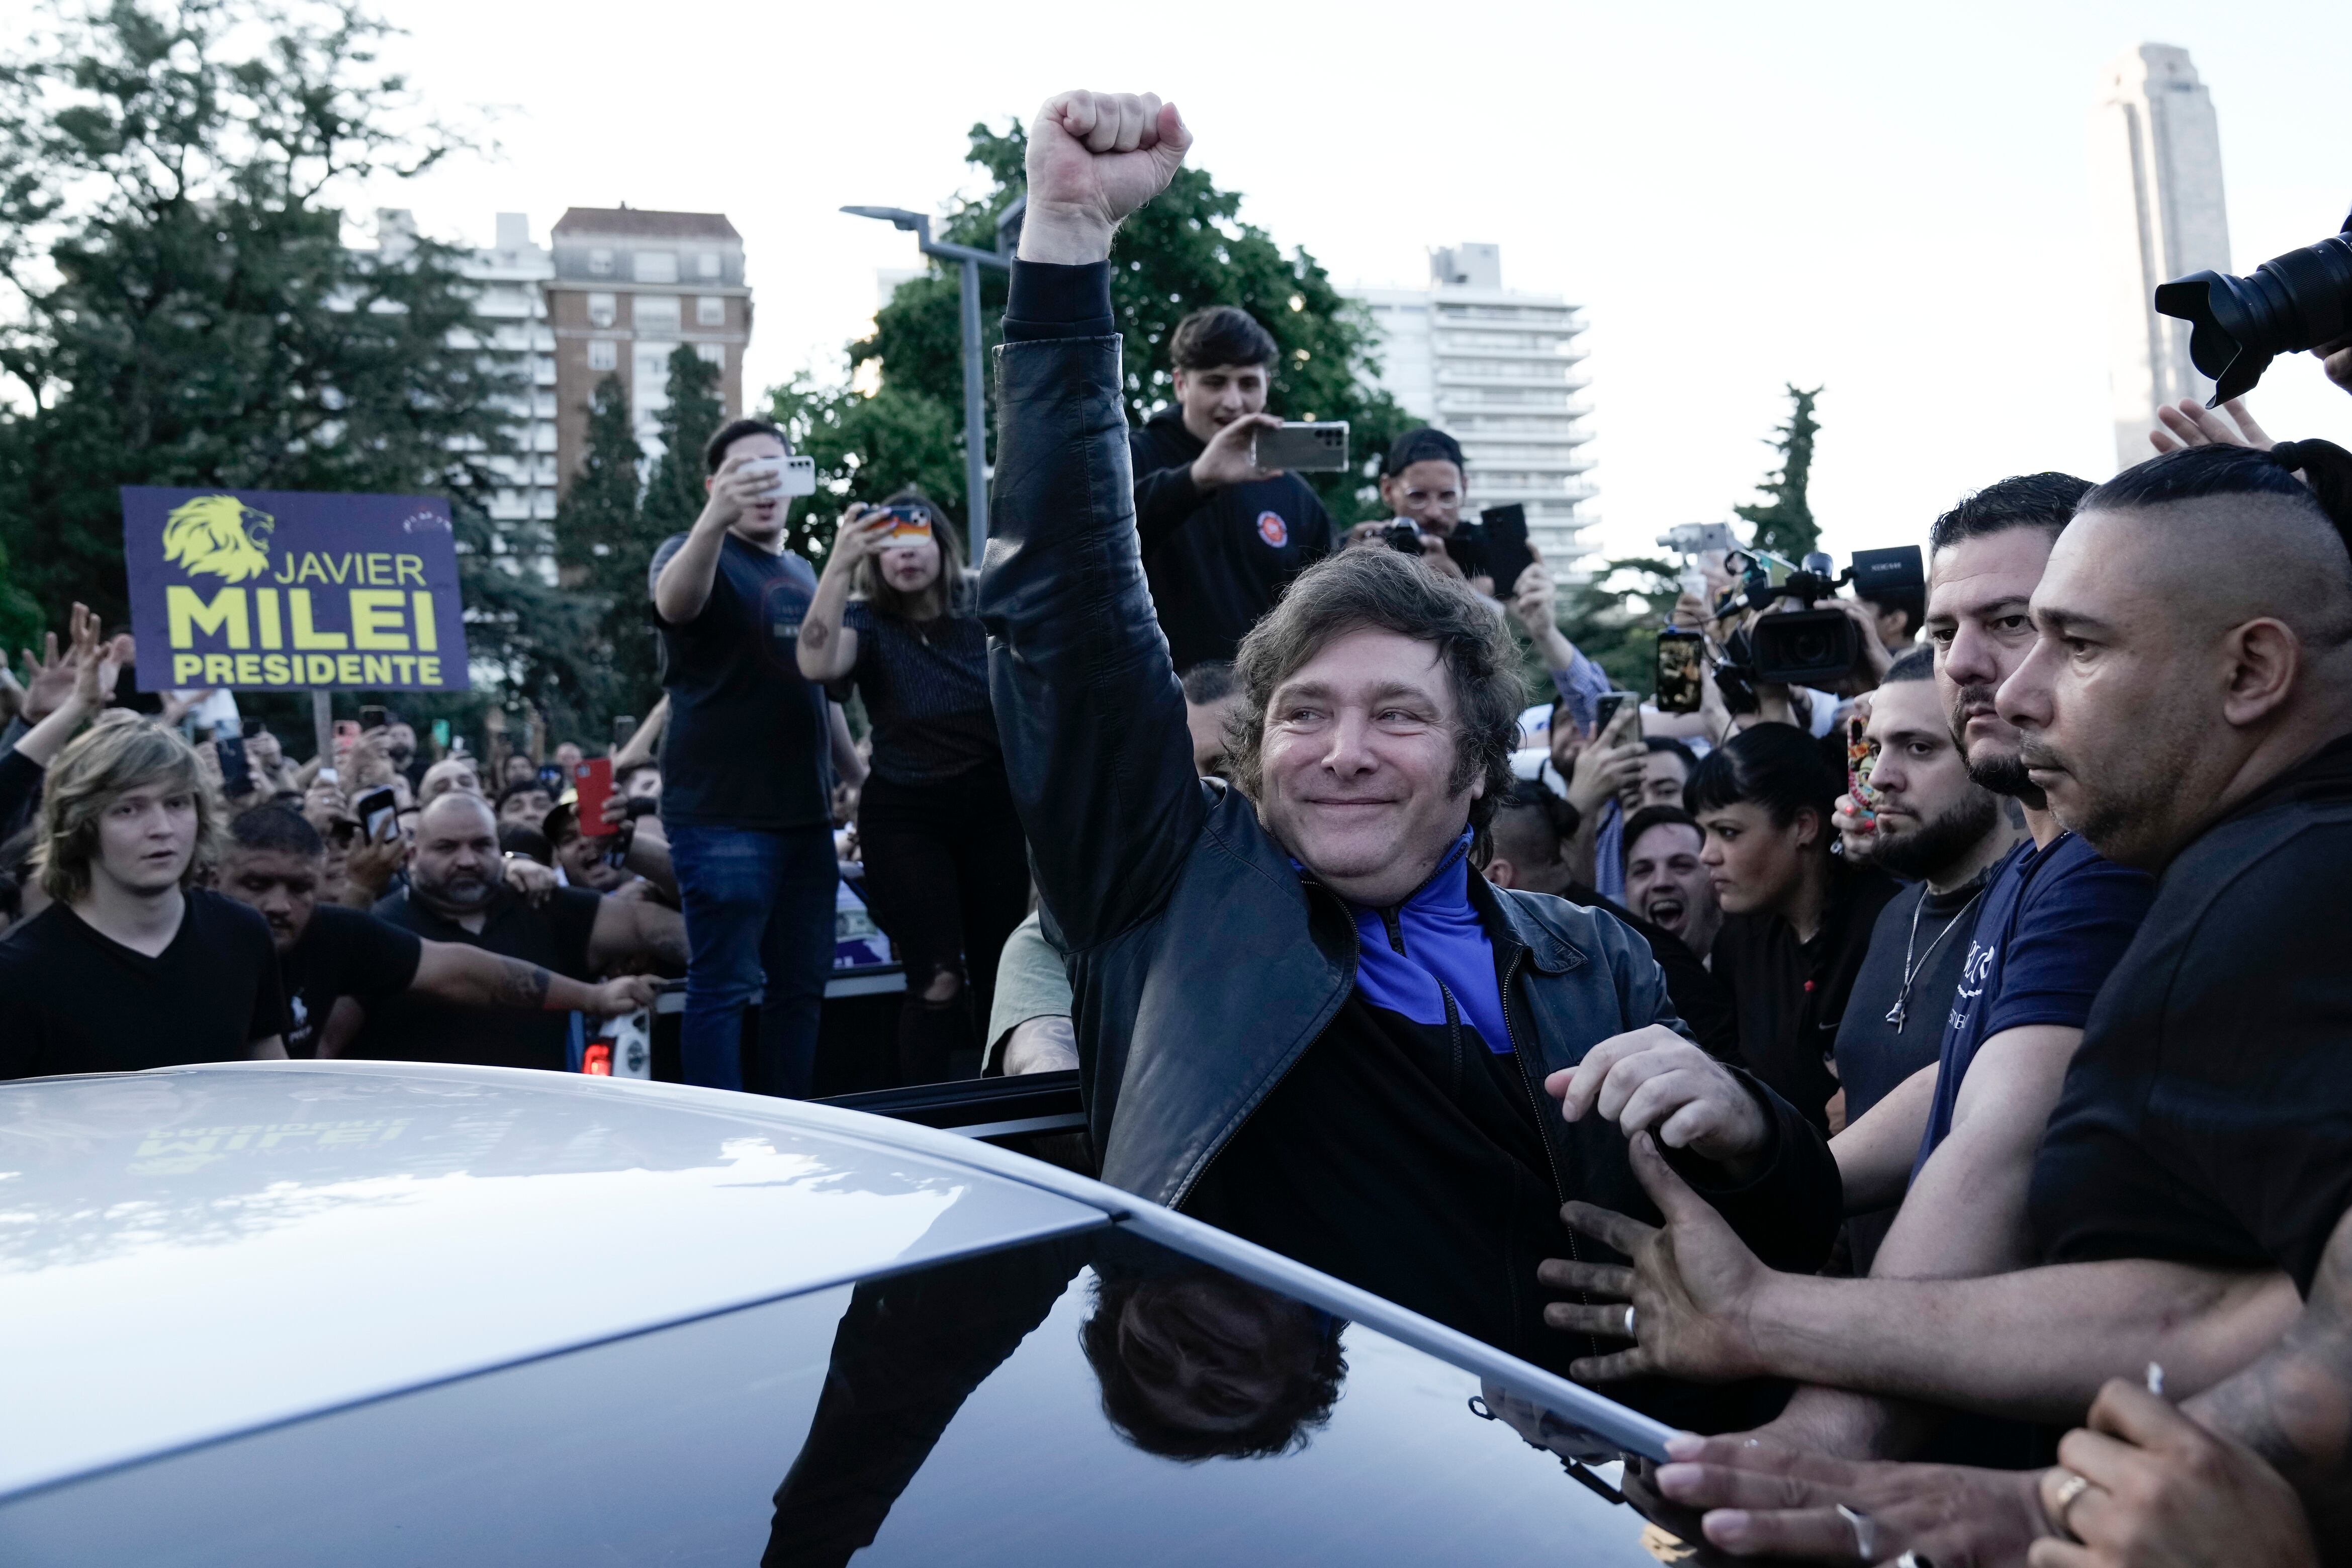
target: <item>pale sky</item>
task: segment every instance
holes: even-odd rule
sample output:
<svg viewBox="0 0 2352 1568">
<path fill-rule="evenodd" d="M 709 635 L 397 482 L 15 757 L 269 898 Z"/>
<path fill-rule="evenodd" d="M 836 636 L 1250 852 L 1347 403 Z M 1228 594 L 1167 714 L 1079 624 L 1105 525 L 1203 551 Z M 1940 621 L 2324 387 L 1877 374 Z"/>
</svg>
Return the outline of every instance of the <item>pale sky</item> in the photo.
<svg viewBox="0 0 2352 1568">
<path fill-rule="evenodd" d="M 2142 40 L 2186 46 L 2217 104 L 2236 269 L 2334 233 L 2352 201 L 2352 141 L 2341 81 L 2352 51 L 2352 5 L 1982 3 L 1964 6 L 1506 4 L 893 5 L 643 7 L 583 0 L 557 7 L 503 0 L 394 0 L 386 14 L 414 35 L 396 53 L 445 104 L 502 104 L 499 159 L 457 165 L 383 198 L 415 209 L 427 232 L 487 244 L 496 210 L 526 211 L 537 239 L 568 204 L 723 210 L 744 235 L 757 312 L 748 384 L 761 387 L 806 364 L 832 376 L 876 308 L 876 269 L 915 265 L 911 236 L 835 212 L 847 202 L 933 209 L 975 175 L 960 162 L 968 124 L 1021 116 L 1062 87 L 1155 91 L 1181 104 L 1198 139 L 1192 161 L 1246 196 L 1244 216 L 1318 256 L 1339 283 L 1418 284 L 1429 246 L 1469 239 L 1500 243 L 1507 285 L 1562 294 L 1588 309 L 1599 545 L 1624 554 L 1675 522 L 1725 518 L 1765 469 L 1784 382 L 1825 385 L 1813 500 L 1833 550 L 1913 541 L 1959 493 L 2008 473 L 2055 466 L 2101 479 L 2112 472 L 2105 323 L 2087 196 L 2086 124 L 2101 65 Z M 2352 439 L 2352 405 L 2302 356 L 2273 366 L 2253 401 L 2274 434 Z"/>
</svg>

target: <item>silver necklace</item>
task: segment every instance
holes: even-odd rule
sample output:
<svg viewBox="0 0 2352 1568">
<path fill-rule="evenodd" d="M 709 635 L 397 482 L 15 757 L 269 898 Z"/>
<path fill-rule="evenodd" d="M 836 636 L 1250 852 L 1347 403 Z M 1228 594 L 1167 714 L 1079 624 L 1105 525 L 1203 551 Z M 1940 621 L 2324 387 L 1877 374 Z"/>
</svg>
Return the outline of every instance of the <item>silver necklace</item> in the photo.
<svg viewBox="0 0 2352 1568">
<path fill-rule="evenodd" d="M 1914 964 L 1913 951 L 1927 895 L 1925 892 L 1915 908 L 1906 946 L 1902 982 L 1897 999 L 1885 1016 L 1885 1021 L 1895 1025 L 1900 1034 L 1907 1026 L 1907 998 L 1916 980 L 1943 940 L 1982 895 L 1984 889 L 1980 884 L 1976 893 L 1947 923 Z"/>
</svg>

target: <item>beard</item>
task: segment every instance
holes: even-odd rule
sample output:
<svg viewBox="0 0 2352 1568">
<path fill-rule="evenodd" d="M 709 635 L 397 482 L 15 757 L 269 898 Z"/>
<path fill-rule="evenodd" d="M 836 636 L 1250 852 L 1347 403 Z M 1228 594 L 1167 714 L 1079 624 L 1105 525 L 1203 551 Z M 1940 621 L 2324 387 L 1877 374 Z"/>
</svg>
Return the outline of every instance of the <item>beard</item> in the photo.
<svg viewBox="0 0 2352 1568">
<path fill-rule="evenodd" d="M 1961 747 L 1970 781 L 1993 794 L 2017 800 L 2034 810 L 2046 810 L 2046 794 L 2028 777 L 2021 758 L 2016 751 L 1993 754 L 1971 754 L 1967 750 L 1965 738 L 1969 709 L 1978 706 L 1991 707 L 1995 698 L 1996 687 L 1980 684 L 1959 687 L 1949 712 L 1950 728 L 1956 745 Z"/>
<path fill-rule="evenodd" d="M 1936 881 L 1938 873 L 1956 863 L 1994 830 L 2000 821 L 2000 803 L 1987 787 L 1969 790 L 1961 800 L 1933 818 L 1924 819 L 1917 828 L 1897 834 L 1885 834 L 1882 821 L 1882 836 L 1873 857 L 1876 864 L 1906 879 Z"/>
</svg>

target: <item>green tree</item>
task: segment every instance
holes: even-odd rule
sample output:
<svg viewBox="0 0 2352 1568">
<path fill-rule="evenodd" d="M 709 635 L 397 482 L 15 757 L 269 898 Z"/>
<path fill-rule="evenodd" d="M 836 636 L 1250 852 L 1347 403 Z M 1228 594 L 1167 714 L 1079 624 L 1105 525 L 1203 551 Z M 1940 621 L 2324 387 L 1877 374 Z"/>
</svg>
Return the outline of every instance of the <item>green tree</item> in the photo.
<svg viewBox="0 0 2352 1568">
<path fill-rule="evenodd" d="M 642 712 L 656 677 L 654 635 L 644 616 L 646 567 L 659 537 L 647 527 L 640 508 L 639 448 L 626 391 L 616 375 L 607 374 L 596 384 L 587 409 L 586 437 L 582 463 L 566 486 L 552 525 L 561 586 L 585 598 L 597 619 L 589 664 L 606 678 L 591 684 L 577 729 L 584 735 L 616 712 Z"/>
<path fill-rule="evenodd" d="M 1557 619 L 1564 634 L 1609 674 L 1613 687 L 1649 696 L 1654 692 L 1656 631 L 1679 593 L 1678 569 L 1668 561 L 1645 557 L 1605 560 L 1588 579 L 1564 587 Z M 1549 690 L 1542 670 L 1533 670 L 1535 685 Z"/>
<path fill-rule="evenodd" d="M 1777 427 L 1774 444 L 1780 456 L 1780 465 L 1758 486 L 1765 499 L 1764 503 L 1734 507 L 1737 516 L 1754 526 L 1753 545 L 1797 561 L 1818 547 L 1819 528 L 1808 504 L 1808 486 L 1818 426 L 1813 411 L 1822 389 L 1801 390 L 1790 383 L 1785 388 L 1792 404 L 1788 423 Z"/>
<path fill-rule="evenodd" d="M 456 250 L 424 238 L 368 252 L 345 247 L 339 196 L 374 178 L 413 178 L 467 145 L 465 136 L 420 110 L 404 80 L 376 59 L 388 28 L 349 0 L 281 9 L 259 0 L 111 0 L 16 47 L 0 67 L 0 374 L 16 384 L 0 414 L 0 535 L 15 586 L 54 623 L 70 600 L 88 601 L 113 624 L 128 619 L 117 486 L 131 484 L 438 493 L 453 503 L 475 657 L 529 693 L 570 680 L 563 605 L 523 563 L 544 542 L 491 524 L 492 461 L 509 448 L 502 402 L 527 390 L 471 346 L 488 337 Z"/>
<path fill-rule="evenodd" d="M 1241 307 L 1266 327 L 1280 350 L 1269 410 L 1285 417 L 1349 420 L 1357 469 L 1318 477 L 1324 502 L 1343 525 L 1378 511 L 1377 461 L 1392 437 L 1414 423 L 1376 387 L 1375 330 L 1363 307 L 1339 295 L 1321 265 L 1302 248 L 1285 254 L 1264 230 L 1238 220 L 1241 193 L 1218 188 L 1207 172 L 1189 167 L 1118 232 L 1112 256 L 1113 305 L 1122 336 L 1129 419 L 1139 423 L 1173 393 L 1168 343 L 1177 322 L 1192 310 L 1218 303 Z M 812 509 L 809 537 L 829 536 L 830 519 L 847 500 L 871 498 L 906 483 L 919 483 L 955 517 L 963 515 L 960 277 L 937 267 L 899 287 L 878 314 L 873 336 L 850 347 L 852 368 L 874 362 L 881 388 L 863 412 L 800 382 L 781 391 L 775 405 L 836 443 L 837 464 L 818 458 L 831 495 Z M 1022 191 L 1025 135 L 1016 120 L 999 132 L 979 123 L 971 128 L 969 162 L 986 177 L 980 193 L 959 200 L 940 227 L 942 239 L 992 249 L 1000 218 Z M 982 318 L 989 349 L 1000 343 L 1007 277 L 982 271 Z"/>
<path fill-rule="evenodd" d="M 673 352 L 667 364 L 667 405 L 657 418 L 657 433 L 663 450 L 651 467 L 642 505 L 645 527 L 652 542 L 691 528 L 707 499 L 703 460 L 705 447 L 725 421 L 725 411 L 719 391 L 719 369 L 701 357 L 691 345 L 680 344 Z"/>
</svg>

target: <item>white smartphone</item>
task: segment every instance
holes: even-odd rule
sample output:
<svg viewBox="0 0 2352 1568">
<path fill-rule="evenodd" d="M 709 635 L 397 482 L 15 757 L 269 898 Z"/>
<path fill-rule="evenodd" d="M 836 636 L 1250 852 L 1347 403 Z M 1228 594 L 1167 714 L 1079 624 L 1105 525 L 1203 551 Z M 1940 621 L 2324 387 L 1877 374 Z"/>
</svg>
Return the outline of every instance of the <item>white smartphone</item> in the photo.
<svg viewBox="0 0 2352 1568">
<path fill-rule="evenodd" d="M 815 488 L 814 459 L 807 455 L 752 459 L 742 464 L 738 471 L 750 475 L 773 475 L 781 480 L 781 495 L 785 497 L 814 496 Z"/>
</svg>

